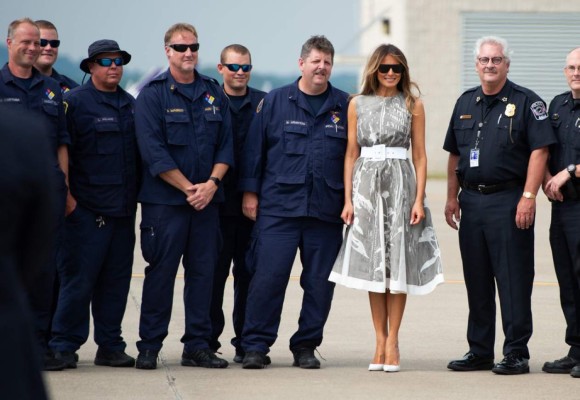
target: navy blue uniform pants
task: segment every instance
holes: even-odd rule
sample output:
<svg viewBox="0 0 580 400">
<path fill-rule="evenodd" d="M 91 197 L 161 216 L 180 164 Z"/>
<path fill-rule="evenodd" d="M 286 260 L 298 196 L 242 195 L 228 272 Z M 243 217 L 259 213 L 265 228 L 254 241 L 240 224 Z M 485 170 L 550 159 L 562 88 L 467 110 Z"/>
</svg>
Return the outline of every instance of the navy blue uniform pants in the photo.
<svg viewBox="0 0 580 400">
<path fill-rule="evenodd" d="M 51 335 L 51 324 L 54 311 L 55 298 L 54 298 L 56 275 L 57 277 L 57 257 L 59 250 L 62 245 L 64 233 L 64 218 L 67 189 L 62 179 L 62 184 L 58 190 L 57 196 L 53 196 L 55 201 L 52 205 L 53 220 L 54 224 L 51 227 L 51 236 L 46 239 L 50 241 L 50 249 L 49 258 L 34 276 L 24 276 L 24 283 L 30 305 L 32 315 L 35 326 L 35 332 L 42 351 L 46 351 Z"/>
<path fill-rule="evenodd" d="M 323 329 L 329 313 L 334 290 L 334 283 L 327 281 L 342 242 L 342 224 L 325 222 L 314 218 L 304 217 L 292 218 L 260 215 L 254 227 L 247 262 L 253 273 L 249 290 L 242 344 L 244 351 L 256 351 L 267 353 L 276 340 L 286 290 L 297 249 L 299 249 L 302 268 L 300 283 L 304 292 L 297 332 L 290 338 L 290 350 L 305 347 L 314 349 L 321 344 L 323 337 Z"/>
<path fill-rule="evenodd" d="M 219 338 L 225 327 L 225 317 L 222 309 L 224 292 L 231 265 L 234 279 L 234 303 L 232 316 L 235 335 L 231 342 L 238 353 L 243 352 L 241 345 L 241 339 L 245 318 L 246 303 L 250 278 L 250 272 L 246 267 L 245 258 L 254 222 L 243 216 L 220 216 L 220 225 L 223 244 L 219 257 L 214 277 L 211 307 L 212 336 L 210 346 L 216 352 L 221 346 Z"/>
<path fill-rule="evenodd" d="M 580 201 L 568 201 L 563 203 L 553 203 L 550 230 L 550 241 L 555 269 L 559 284 L 561 305 L 567 325 L 565 337 L 566 343 L 570 346 L 569 355 L 574 358 L 580 359 Z"/>
<path fill-rule="evenodd" d="M 517 352 L 529 359 L 529 353 L 527 344 L 532 334 L 531 298 L 534 274 L 534 236 L 533 227 L 526 230 L 518 229 L 515 223 L 516 208 L 521 197 L 522 189 L 516 188 L 491 194 L 482 194 L 476 191 L 464 190 L 460 193 L 461 219 L 459 233 L 459 239 L 469 306 L 467 337 L 471 352 L 483 357 L 494 358 L 496 310 L 495 295 L 497 285 L 505 338 L 503 348 L 503 353 Z"/>
<path fill-rule="evenodd" d="M 90 313 L 92 311 L 94 326 L 94 340 L 101 349 L 108 352 L 125 350 L 126 344 L 121 335 L 121 326 L 126 307 L 131 280 L 135 239 L 135 216 L 125 217 L 112 217 L 102 216 L 77 204 L 75 209 L 65 220 L 65 242 L 63 248 L 63 261 L 59 266 L 59 275 L 62 282 L 56 311 L 53 322 L 53 337 L 49 346 L 55 351 L 75 352 L 87 341 L 89 333 Z"/>
<path fill-rule="evenodd" d="M 143 256 L 148 265 L 145 270 L 145 278 L 143 286 L 139 332 L 141 340 L 137 342 L 138 351 L 152 350 L 159 351 L 167 334 L 171 315 L 175 280 L 180 261 L 183 257 L 184 275 L 185 332 L 181 339 L 186 352 L 209 348 L 211 333 L 210 309 L 213 278 L 219 249 L 221 245 L 218 210 L 217 206 L 211 204 L 201 211 L 197 211 L 188 205 L 177 206 L 150 204 L 142 204 L 141 243 Z"/>
</svg>

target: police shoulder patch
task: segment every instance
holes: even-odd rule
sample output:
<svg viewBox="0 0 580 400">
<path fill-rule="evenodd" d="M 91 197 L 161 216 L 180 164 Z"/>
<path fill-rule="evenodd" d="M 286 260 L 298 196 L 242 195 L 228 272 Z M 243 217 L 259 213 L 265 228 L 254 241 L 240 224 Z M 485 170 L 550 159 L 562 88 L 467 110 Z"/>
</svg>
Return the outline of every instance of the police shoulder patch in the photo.
<svg viewBox="0 0 580 400">
<path fill-rule="evenodd" d="M 263 98 L 258 105 L 256 109 L 256 113 L 260 113 L 262 109 L 264 100 Z"/>
<path fill-rule="evenodd" d="M 545 103 L 542 101 L 535 101 L 530 107 L 530 109 L 536 120 L 543 120 L 547 118 L 548 118 L 548 114 Z"/>
</svg>

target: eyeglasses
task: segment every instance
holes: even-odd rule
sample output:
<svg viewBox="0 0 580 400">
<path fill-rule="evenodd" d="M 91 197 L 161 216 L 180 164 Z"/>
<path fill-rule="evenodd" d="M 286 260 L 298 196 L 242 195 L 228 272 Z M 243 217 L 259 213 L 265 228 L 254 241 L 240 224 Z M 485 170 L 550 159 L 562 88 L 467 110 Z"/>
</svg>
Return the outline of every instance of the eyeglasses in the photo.
<svg viewBox="0 0 580 400">
<path fill-rule="evenodd" d="M 404 70 L 404 66 L 401 64 L 380 64 L 378 68 L 378 72 L 385 74 L 389 72 L 392 68 L 393 73 L 398 74 L 402 73 Z"/>
<path fill-rule="evenodd" d="M 578 71 L 579 74 L 580 72 L 580 65 L 578 66 L 569 65 L 565 67 L 566 72 L 568 72 L 570 74 L 574 74 Z"/>
<path fill-rule="evenodd" d="M 121 66 L 125 63 L 122 57 L 118 57 L 116 58 L 103 58 L 95 59 L 94 62 L 101 66 L 106 67 L 110 67 L 113 63 L 117 66 Z"/>
<path fill-rule="evenodd" d="M 250 64 L 222 64 L 226 67 L 231 71 L 233 72 L 237 72 L 241 69 L 244 73 L 250 72 L 251 71 L 253 66 Z"/>
<path fill-rule="evenodd" d="M 41 37 L 40 42 L 40 46 L 42 47 L 46 47 L 49 43 L 52 48 L 58 48 L 60 45 L 60 40 L 54 40 L 42 39 Z"/>
<path fill-rule="evenodd" d="M 504 58 L 505 57 L 491 57 L 493 58 L 487 57 L 479 57 L 478 60 L 481 65 L 486 65 L 489 63 L 490 59 L 493 65 L 497 65 L 501 64 Z"/>
<path fill-rule="evenodd" d="M 191 44 L 171 44 L 167 46 L 169 47 L 180 53 L 182 53 L 186 52 L 188 48 L 193 52 L 197 52 L 199 48 L 199 43 L 195 43 Z"/>
</svg>

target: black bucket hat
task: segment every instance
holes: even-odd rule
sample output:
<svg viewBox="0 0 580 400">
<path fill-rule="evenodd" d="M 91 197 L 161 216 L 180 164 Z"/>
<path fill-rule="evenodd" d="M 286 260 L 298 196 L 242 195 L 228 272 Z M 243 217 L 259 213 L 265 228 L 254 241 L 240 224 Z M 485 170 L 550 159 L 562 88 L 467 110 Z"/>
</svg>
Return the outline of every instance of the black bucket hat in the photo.
<svg viewBox="0 0 580 400">
<path fill-rule="evenodd" d="M 129 63 L 131 59 L 131 55 L 127 52 L 123 50 L 121 50 L 117 42 L 113 40 L 105 39 L 93 42 L 88 49 L 88 57 L 82 60 L 80 64 L 80 69 L 87 74 L 91 72 L 88 67 L 88 63 L 94 60 L 97 55 L 102 53 L 117 52 L 121 53 L 123 60 L 123 64 L 125 65 Z"/>
</svg>

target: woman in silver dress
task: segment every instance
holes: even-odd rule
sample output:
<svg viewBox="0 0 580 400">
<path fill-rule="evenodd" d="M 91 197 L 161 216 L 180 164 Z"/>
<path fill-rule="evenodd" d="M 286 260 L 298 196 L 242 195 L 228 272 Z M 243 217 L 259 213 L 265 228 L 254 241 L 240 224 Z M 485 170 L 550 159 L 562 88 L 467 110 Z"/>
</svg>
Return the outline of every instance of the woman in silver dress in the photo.
<svg viewBox="0 0 580 400">
<path fill-rule="evenodd" d="M 400 370 L 400 360 L 398 335 L 405 307 L 407 294 L 427 294 L 443 281 L 439 247 L 434 231 L 429 210 L 425 203 L 425 194 L 427 163 L 425 144 L 425 113 L 423 103 L 413 91 L 419 88 L 411 81 L 406 58 L 398 48 L 390 44 L 379 46 L 370 57 L 365 69 L 361 94 L 350 101 L 348 112 L 348 140 L 344 169 L 345 205 L 341 216 L 347 227 L 343 244 L 329 279 L 343 285 L 368 291 L 376 339 L 375 355 L 369 367 L 371 371 L 396 372 Z M 408 147 L 412 148 L 412 161 L 415 173 L 407 157 Z"/>
</svg>

